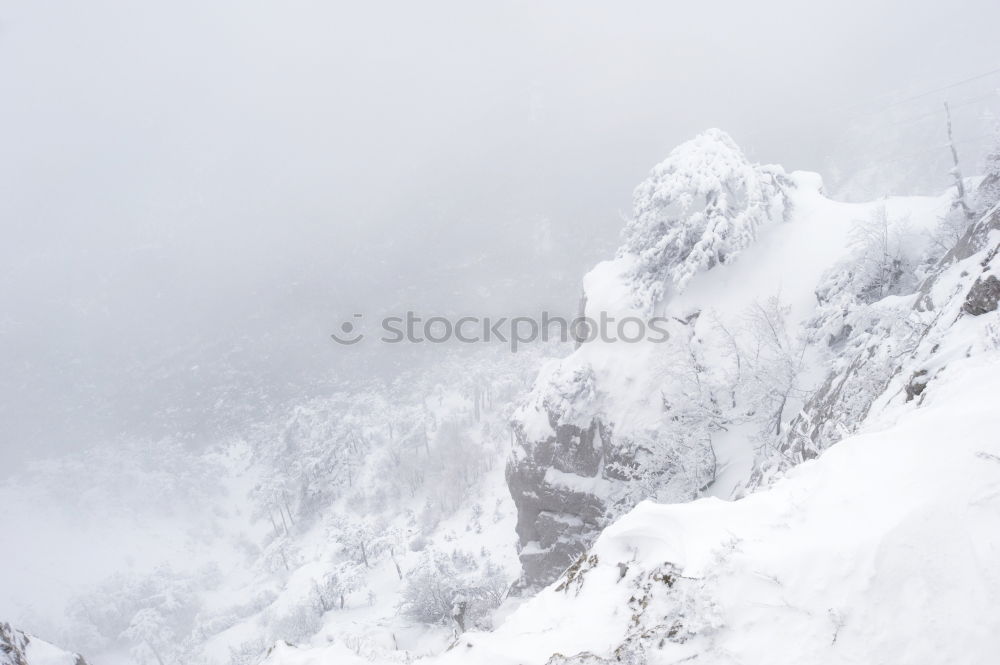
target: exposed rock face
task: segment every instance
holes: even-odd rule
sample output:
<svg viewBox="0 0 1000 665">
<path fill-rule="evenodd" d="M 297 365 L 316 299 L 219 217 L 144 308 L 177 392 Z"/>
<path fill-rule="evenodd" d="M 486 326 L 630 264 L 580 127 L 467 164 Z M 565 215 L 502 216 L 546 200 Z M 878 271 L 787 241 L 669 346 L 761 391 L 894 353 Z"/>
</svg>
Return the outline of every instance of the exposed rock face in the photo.
<svg viewBox="0 0 1000 665">
<path fill-rule="evenodd" d="M 587 429 L 568 424 L 552 426 L 556 434 L 540 441 L 529 441 L 522 427 L 515 426 L 519 452 L 507 463 L 506 479 L 518 511 L 516 531 L 523 548 L 521 553 L 522 577 L 517 586 L 525 589 L 541 586 L 552 581 L 583 552 L 604 525 L 605 503 L 601 496 L 584 488 L 586 480 L 599 481 L 604 450 L 599 424 L 593 421 Z M 564 482 L 568 478 L 577 478 L 583 482 Z"/>
<path fill-rule="evenodd" d="M 1000 299 L 1000 282 L 995 275 L 989 275 L 986 279 L 978 278 L 969 291 L 962 308 L 965 313 L 976 316 L 988 313 L 996 310 Z"/>
<path fill-rule="evenodd" d="M 933 329 L 939 333 L 953 323 L 961 311 L 974 316 L 995 311 L 1000 301 L 1000 281 L 992 273 L 985 278 L 977 277 L 964 298 L 949 292 L 934 298 L 935 288 L 943 275 L 954 269 L 956 265 L 983 251 L 985 258 L 978 264 L 985 271 L 996 271 L 1000 266 L 1000 247 L 994 233 L 1000 229 L 1000 206 L 995 205 L 982 215 L 941 259 L 918 289 L 913 306 L 915 312 L 949 311 L 951 315 L 940 317 L 936 324 L 915 338 L 910 353 L 886 366 L 874 361 L 876 348 L 891 348 L 890 344 L 901 344 L 899 340 L 875 337 L 852 357 L 846 366 L 830 373 L 804 406 L 799 416 L 794 420 L 781 448 L 783 458 L 802 460 L 814 458 L 824 449 L 838 441 L 854 429 L 845 425 L 862 423 L 873 403 L 871 399 L 859 399 L 859 395 L 874 394 L 886 388 L 901 372 L 910 377 L 901 387 L 907 402 L 920 398 L 933 378 L 923 367 L 908 368 L 906 364 Z M 751 488 L 761 483 L 761 469 L 757 468 L 751 482 Z M 878 385 L 877 391 L 864 387 Z M 971 280 L 963 270 L 962 278 Z M 986 197 L 981 188 L 980 196 Z"/>
<path fill-rule="evenodd" d="M 53 646 L 16 629 L 12 628 L 9 624 L 0 622 L 0 665 L 46 665 L 56 662 L 77 665 L 88 665 L 82 656 L 63 651 Z"/>
<path fill-rule="evenodd" d="M 0 665 L 28 665 L 26 653 L 28 647 L 29 639 L 25 634 L 14 630 L 8 623 L 0 623 Z"/>
<path fill-rule="evenodd" d="M 609 344 L 593 325 L 594 336 L 584 335 L 573 354 L 543 369 L 532 392 L 512 420 L 517 442 L 505 474 L 518 513 L 517 530 L 521 548 L 522 576 L 514 590 L 531 590 L 551 583 L 590 546 L 610 517 L 649 496 L 645 480 L 670 476 L 684 465 L 674 460 L 645 465 L 668 407 L 652 365 L 665 357 L 662 349 L 644 337 L 626 344 Z M 674 150 L 633 193 L 633 217 L 626 230 L 626 240 L 613 259 L 599 264 L 586 276 L 580 314 L 592 321 L 636 319 L 647 322 L 668 298 L 682 292 L 694 275 L 731 262 L 756 241 L 759 228 L 783 220 L 789 207 L 786 188 L 793 186 L 780 168 L 752 164 L 724 131 L 710 130 Z M 687 466 L 693 487 L 704 487 L 700 463 Z M 677 319 L 682 326 L 693 327 L 693 319 Z M 705 443 L 701 440 L 687 449 L 701 450 Z"/>
<path fill-rule="evenodd" d="M 1000 301 L 1000 248 L 995 231 L 1000 230 L 1000 206 L 992 203 L 920 284 L 907 282 L 904 292 L 869 297 L 853 271 L 841 267 L 842 278 L 826 284 L 821 269 L 837 268 L 839 242 L 811 266 L 796 265 L 795 274 L 776 279 L 775 314 L 763 313 L 781 351 L 757 360 L 756 375 L 716 378 L 702 355 L 711 352 L 740 354 L 738 334 L 715 325 L 713 317 L 693 317 L 726 284 L 725 306 L 734 317 L 738 301 L 759 313 L 766 283 L 734 263 L 738 255 L 768 256 L 774 245 L 753 249 L 759 233 L 789 221 L 787 236 L 803 243 L 795 224 L 810 222 L 813 205 L 829 210 L 814 178 L 750 163 L 727 135 L 714 130 L 676 149 L 636 191 L 624 242 L 614 259 L 600 263 L 584 278 L 583 316 L 667 320 L 671 342 L 656 348 L 648 338 L 624 345 L 607 343 L 602 337 L 586 337 L 571 355 L 545 367 L 513 421 L 517 442 L 505 475 L 517 508 L 523 590 L 548 585 L 588 548 L 609 519 L 651 496 L 660 501 L 686 501 L 701 495 L 721 481 L 712 436 L 716 432 L 752 422 L 776 441 L 754 466 L 748 487 L 765 484 L 792 465 L 814 457 L 856 429 L 891 383 L 904 398 L 918 403 L 937 373 L 935 340 L 963 313 L 976 315 L 996 310 Z M 809 288 L 821 283 L 836 290 L 815 294 L 817 303 L 797 292 L 796 312 L 814 306 L 812 318 L 790 323 L 808 334 L 822 329 L 831 357 L 815 368 L 827 374 L 819 386 L 802 387 L 798 378 L 806 352 L 783 356 L 799 342 L 776 333 L 772 320 L 783 320 L 781 279 L 803 280 L 801 271 L 809 272 Z M 759 366 L 791 367 L 785 397 L 763 407 L 784 381 Z M 736 496 L 747 488 L 747 479 L 729 477 L 719 495 Z M 750 323 L 736 323 L 759 349 L 761 333 Z M 700 274 L 717 269 L 718 278 Z"/>
</svg>

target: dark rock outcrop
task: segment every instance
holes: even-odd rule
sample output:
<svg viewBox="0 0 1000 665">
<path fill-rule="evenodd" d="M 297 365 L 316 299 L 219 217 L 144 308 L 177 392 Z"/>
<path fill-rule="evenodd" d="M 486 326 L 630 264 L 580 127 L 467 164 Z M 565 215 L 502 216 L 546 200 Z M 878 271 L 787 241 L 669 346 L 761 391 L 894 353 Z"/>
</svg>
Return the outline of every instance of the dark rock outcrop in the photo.
<svg viewBox="0 0 1000 665">
<path fill-rule="evenodd" d="M 921 369 L 913 373 L 909 381 L 905 387 L 906 396 L 906 401 L 908 402 L 922 395 L 928 383 L 927 370 Z"/>
<path fill-rule="evenodd" d="M 962 308 L 965 313 L 976 316 L 995 311 L 1000 301 L 1000 282 L 995 275 L 989 275 L 986 279 L 978 278 L 969 291 Z"/>
<path fill-rule="evenodd" d="M 8 623 L 0 623 L 0 665 L 29 665 L 26 654 L 29 641 L 28 636 L 21 632 L 14 630 Z"/>
<path fill-rule="evenodd" d="M 37 665 L 31 658 L 31 644 L 37 639 L 12 627 L 7 623 L 0 622 L 0 665 Z M 67 652 L 64 657 L 68 660 L 72 657 L 74 665 L 88 665 L 85 659 L 78 654 L 72 654 Z M 51 645 L 46 645 L 46 651 L 51 650 Z M 46 663 L 51 662 L 48 658 L 43 658 Z"/>
<path fill-rule="evenodd" d="M 794 420 L 780 449 L 783 458 L 801 461 L 815 457 L 824 449 L 840 440 L 851 429 L 844 424 L 862 422 L 871 408 L 874 396 L 883 391 L 904 367 L 905 362 L 916 357 L 917 348 L 932 330 L 945 330 L 954 320 L 954 315 L 938 319 L 936 325 L 928 327 L 911 342 L 913 348 L 896 362 L 886 366 L 875 362 L 874 343 L 886 345 L 890 339 L 875 340 L 857 351 L 846 365 L 831 373 L 804 405 L 799 416 Z M 1000 297 L 1000 281 L 993 275 L 976 278 L 960 307 L 954 296 L 948 295 L 940 302 L 935 302 L 932 295 L 940 278 L 961 262 L 981 252 L 986 256 L 979 264 L 985 271 L 996 270 L 1000 251 L 994 232 L 1000 230 L 1000 205 L 995 204 L 974 222 L 957 242 L 939 261 L 918 289 L 913 309 L 917 312 L 934 312 L 949 308 L 956 315 L 961 311 L 971 315 L 979 315 L 996 310 Z M 932 377 L 922 368 L 915 368 L 902 388 L 906 401 L 920 398 Z M 757 467 L 750 482 L 751 489 L 763 481 L 764 471 Z M 873 399 L 861 399 L 866 393 Z M 937 349 L 936 345 L 928 353 L 933 354 Z"/>
<path fill-rule="evenodd" d="M 517 451 L 507 464 L 506 479 L 518 512 L 516 529 L 521 546 L 522 576 L 517 585 L 519 589 L 538 588 L 554 580 L 588 547 L 604 525 L 605 499 L 593 490 L 600 484 L 602 460 L 605 453 L 600 423 L 593 422 L 587 428 L 566 424 L 553 424 L 554 435 L 540 441 L 528 441 L 522 428 L 516 425 Z"/>
</svg>

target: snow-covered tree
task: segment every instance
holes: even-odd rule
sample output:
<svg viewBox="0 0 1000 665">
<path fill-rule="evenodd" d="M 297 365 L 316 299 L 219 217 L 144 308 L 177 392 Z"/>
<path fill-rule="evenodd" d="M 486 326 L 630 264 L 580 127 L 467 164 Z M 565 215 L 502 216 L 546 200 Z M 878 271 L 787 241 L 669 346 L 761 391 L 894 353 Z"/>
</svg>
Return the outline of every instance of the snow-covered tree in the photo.
<svg viewBox="0 0 1000 665">
<path fill-rule="evenodd" d="M 295 642 L 306 639 L 316 633 L 322 625 L 321 614 L 317 612 L 312 598 L 306 598 L 291 607 L 284 607 L 277 610 L 270 608 L 262 614 L 269 637 L 269 642 L 280 640 Z"/>
<path fill-rule="evenodd" d="M 337 518 L 332 529 L 336 540 L 340 543 L 346 556 L 357 564 L 366 568 L 372 567 L 379 559 L 393 545 L 395 533 L 382 524 L 376 524 L 374 520 L 342 516 Z"/>
<path fill-rule="evenodd" d="M 138 610 L 121 636 L 137 644 L 132 651 L 133 657 L 140 662 L 147 662 L 152 657 L 160 665 L 167 665 L 162 654 L 164 647 L 174 641 L 175 637 L 167 619 L 158 609 L 149 607 Z"/>
<path fill-rule="evenodd" d="M 762 302 L 754 303 L 747 314 L 747 325 L 750 341 L 745 358 L 749 366 L 750 394 L 750 409 L 756 412 L 765 432 L 771 432 L 780 437 L 790 400 L 804 398 L 807 392 L 800 379 L 804 368 L 804 357 L 809 341 L 797 335 L 787 320 L 788 308 L 781 301 L 780 296 L 775 295 Z"/>
<path fill-rule="evenodd" d="M 89 643 L 99 648 L 126 647 L 134 650 L 136 660 L 162 660 L 168 663 L 178 660 L 188 645 L 187 640 L 198 627 L 198 614 L 201 608 L 201 596 L 197 591 L 214 588 L 218 583 L 218 570 L 210 565 L 195 574 L 177 572 L 164 565 L 147 575 L 119 575 L 105 581 L 95 589 L 73 600 L 71 612 L 76 621 L 87 626 L 91 635 Z"/>
<path fill-rule="evenodd" d="M 673 150 L 635 190 L 633 198 L 633 217 L 624 231 L 625 241 L 619 255 L 633 256 L 632 275 L 639 306 L 648 310 L 661 299 L 667 284 L 681 291 L 697 272 L 731 261 L 754 241 L 761 226 L 770 221 L 782 219 L 788 206 L 785 190 L 791 183 L 779 167 L 752 164 L 729 136 L 721 130 L 711 129 Z"/>
<path fill-rule="evenodd" d="M 229 665 L 258 665 L 263 658 L 268 646 L 263 638 L 258 637 L 254 639 L 246 641 L 234 647 L 229 647 L 229 654 L 230 656 Z"/>
<path fill-rule="evenodd" d="M 658 426 L 645 432 L 619 436 L 618 443 L 622 455 L 607 463 L 607 468 L 615 477 L 629 481 L 621 496 L 616 498 L 615 515 L 630 508 L 645 498 L 668 502 L 689 500 L 714 481 L 716 474 L 716 461 L 713 437 L 731 423 L 730 392 L 731 386 L 727 376 L 707 360 L 701 343 L 691 330 L 685 330 L 667 349 L 659 392 L 663 411 Z"/>
<path fill-rule="evenodd" d="M 884 204 L 876 207 L 868 218 L 857 221 L 851 231 L 850 244 L 851 255 L 845 264 L 853 271 L 852 290 L 862 302 L 871 303 L 890 295 L 894 295 L 914 286 L 914 270 L 918 257 L 919 238 L 910 230 L 908 218 L 892 219 Z"/>
<path fill-rule="evenodd" d="M 324 574 L 320 580 L 314 582 L 314 592 L 320 613 L 328 611 L 335 608 L 344 609 L 348 595 L 362 588 L 364 571 L 362 567 L 352 561 L 347 561 L 338 564 Z"/>
<path fill-rule="evenodd" d="M 417 621 L 434 624 L 454 624 L 460 631 L 476 626 L 487 627 L 489 614 L 503 601 L 510 583 L 503 571 L 486 556 L 477 557 L 457 549 L 449 554 L 442 552 L 427 552 L 414 570 L 407 575 L 400 607 L 404 614 Z"/>
</svg>

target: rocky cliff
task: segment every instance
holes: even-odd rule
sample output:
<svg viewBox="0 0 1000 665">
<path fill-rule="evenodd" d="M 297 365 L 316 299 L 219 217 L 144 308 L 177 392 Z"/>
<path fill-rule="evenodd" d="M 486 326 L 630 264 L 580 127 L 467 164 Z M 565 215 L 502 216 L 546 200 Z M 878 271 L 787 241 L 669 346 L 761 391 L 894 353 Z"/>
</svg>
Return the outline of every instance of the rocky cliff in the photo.
<svg viewBox="0 0 1000 665">
<path fill-rule="evenodd" d="M 614 259 L 601 264 L 585 277 L 582 315 L 587 318 L 583 342 L 571 357 L 552 363 L 541 372 L 534 389 L 514 418 L 516 446 L 507 468 L 507 481 L 518 510 L 517 528 L 523 572 L 519 588 L 537 588 L 554 580 L 593 540 L 607 521 L 684 469 L 684 480 L 674 491 L 685 500 L 711 480 L 714 471 L 706 450 L 697 443 L 685 458 L 659 459 L 664 417 L 670 409 L 660 388 L 668 319 L 683 339 L 691 333 L 683 329 L 697 317 L 697 311 L 686 311 L 674 320 L 659 316 L 662 333 L 654 336 L 648 321 L 664 312 L 664 303 L 686 288 L 699 272 L 731 263 L 752 244 L 761 229 L 784 218 L 789 207 L 785 191 L 794 185 L 780 168 L 751 164 L 729 136 L 718 130 L 712 130 L 676 148 L 635 190 L 633 218 L 625 229 L 624 243 Z M 675 435 L 682 423 L 674 422 Z"/>
<path fill-rule="evenodd" d="M 517 588 L 530 589 L 547 585 L 584 552 L 605 525 L 644 498 L 679 503 L 708 495 L 732 500 L 765 483 L 859 428 L 900 373 L 916 376 L 908 391 L 916 396 L 937 369 L 910 361 L 938 341 L 956 316 L 991 312 L 1000 290 L 992 273 L 967 274 L 947 288 L 963 292 L 960 303 L 935 280 L 952 266 L 982 250 L 997 219 L 984 192 L 972 205 L 979 217 L 958 219 L 954 190 L 935 197 L 897 197 L 857 205 L 828 199 L 818 175 L 751 163 L 727 134 L 714 129 L 676 148 L 635 191 L 633 211 L 616 258 L 597 265 L 584 279 L 584 311 L 590 333 L 571 356 L 547 364 L 513 419 L 516 445 L 507 467 L 507 482 L 517 507 L 522 575 Z M 636 336 L 622 321 L 656 321 L 664 327 L 662 337 Z M 997 189 L 988 177 L 980 191 Z"/>
<path fill-rule="evenodd" d="M 67 652 L 39 639 L 13 628 L 8 623 L 0 623 L 0 665 L 88 665 L 85 659 L 78 654 Z"/>
</svg>

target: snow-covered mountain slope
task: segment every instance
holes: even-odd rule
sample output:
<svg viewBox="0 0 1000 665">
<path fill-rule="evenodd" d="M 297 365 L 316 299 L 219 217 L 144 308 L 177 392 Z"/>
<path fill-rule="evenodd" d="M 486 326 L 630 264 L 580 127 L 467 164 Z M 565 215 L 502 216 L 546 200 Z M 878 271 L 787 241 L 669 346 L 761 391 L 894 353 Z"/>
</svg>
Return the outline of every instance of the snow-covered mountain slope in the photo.
<svg viewBox="0 0 1000 665">
<path fill-rule="evenodd" d="M 440 663 L 514 663 L 601 662 L 674 663 L 687 659 L 701 663 L 993 663 L 1000 648 L 1000 569 L 1000 438 L 995 396 L 1000 393 L 1000 355 L 995 350 L 949 364 L 920 408 L 902 409 L 895 425 L 846 439 L 817 460 L 803 464 L 772 488 L 733 503 L 711 498 L 680 505 L 644 503 L 606 530 L 580 564 L 524 606 L 493 634 L 468 635 Z"/>
<path fill-rule="evenodd" d="M 13 628 L 8 624 L 0 622 L 0 665 L 87 665 L 86 660 L 78 654 L 68 652 L 28 634 Z"/>
<path fill-rule="evenodd" d="M 914 291 L 934 258 L 930 240 L 952 204 L 952 196 L 892 198 L 865 204 L 840 203 L 825 197 L 819 175 L 750 163 L 726 133 L 712 130 L 675 149 L 635 191 L 635 210 L 616 258 L 597 265 L 584 279 L 584 314 L 593 321 L 612 320 L 610 339 L 587 339 L 572 355 L 543 367 L 533 390 L 514 419 L 519 441 L 508 467 L 508 481 L 517 506 L 524 588 L 537 588 L 553 580 L 592 541 L 603 526 L 645 497 L 681 502 L 705 494 L 731 498 L 745 491 L 758 450 L 777 447 L 805 400 L 828 373 L 833 351 L 829 338 L 850 326 L 863 330 L 848 314 L 884 297 Z M 634 342 L 626 321 L 648 321 L 657 316 L 670 338 L 648 335 Z"/>
<path fill-rule="evenodd" d="M 939 373 L 919 406 L 902 400 L 880 418 L 879 428 L 846 439 L 815 460 L 803 463 L 770 488 L 731 503 L 713 497 L 675 506 L 644 502 L 603 532 L 594 546 L 555 583 L 524 604 L 493 633 L 467 633 L 433 665 L 599 663 L 811 663 L 990 663 L 1000 648 L 1000 569 L 1000 438 L 995 396 L 1000 393 L 1000 353 L 996 343 L 997 318 L 968 317 L 954 333 L 956 346 L 973 351 L 953 357 Z M 306 651 L 279 644 L 266 662 L 275 665 L 355 663 L 343 645 Z"/>
<path fill-rule="evenodd" d="M 21 579 L 0 575 L 0 618 L 83 654 L 95 665 L 257 665 L 274 642 L 350 644 L 356 651 L 381 658 L 440 652 L 453 638 L 452 596 L 462 593 L 468 600 L 464 625 L 484 629 L 518 571 L 513 504 L 505 483 L 503 464 L 512 441 L 507 423 L 516 401 L 530 385 L 543 352 L 564 353 L 556 345 L 532 347 L 512 356 L 504 349 L 484 347 L 439 354 L 435 366 L 396 375 L 393 382 L 344 383 L 342 391 L 279 408 L 280 417 L 264 416 L 200 455 L 166 441 L 87 452 L 36 466 L 0 491 L 6 510 L 0 525 L 19 535 L 12 569 L 32 572 Z M 79 569 L 92 573 L 72 586 L 60 572 Z M 65 527 L 62 506 L 73 506 L 79 529 Z M 170 522 L 148 508 L 158 500 L 171 508 Z M 106 524 L 94 525 L 80 516 L 94 515 Z M 155 552 L 146 557 L 135 541 Z"/>
<path fill-rule="evenodd" d="M 861 207 L 827 201 L 805 175 L 792 174 L 796 186 L 788 198 L 803 216 L 765 228 L 736 261 L 693 276 L 688 290 L 661 305 L 690 332 L 695 377 L 712 388 L 704 393 L 717 444 L 759 446 L 748 496 L 708 496 L 684 503 L 643 502 L 613 523 L 545 589 L 516 608 L 494 632 L 465 632 L 443 654 L 423 660 L 429 665 L 472 664 L 560 665 L 710 663 L 990 663 L 1000 651 L 1000 571 L 1000 421 L 995 404 L 1000 384 L 1000 205 L 980 186 L 979 215 L 941 243 L 939 218 L 955 215 L 950 197 L 893 200 Z M 606 429 L 586 423 L 604 405 L 632 407 L 647 396 L 633 384 L 656 388 L 652 346 L 584 344 L 569 359 L 546 366 L 519 417 L 522 431 L 556 429 L 547 454 L 564 444 L 570 461 L 590 463 L 608 453 Z M 589 478 L 560 468 L 558 456 L 541 477 L 545 485 L 559 485 L 579 498 L 612 496 L 615 484 L 636 481 L 605 476 L 602 463 Z M 278 643 L 267 656 L 266 665 L 303 665 L 364 662 L 345 643 L 305 649 Z M 788 327 L 786 332 L 750 330 L 757 359 L 726 325 L 703 326 L 710 304 L 730 314 L 749 304 L 766 326 Z M 750 362 L 769 368 L 787 362 L 789 356 L 805 359 L 786 379 L 781 405 L 752 394 L 775 378 Z M 788 300 L 773 312 L 754 306 L 753 294 L 774 285 L 774 277 L 789 279 Z M 581 524 L 562 515 L 563 543 L 582 534 Z M 633 307 L 632 291 L 622 287 L 605 305 Z M 693 417 L 659 420 L 663 429 L 700 425 Z M 581 362 L 605 356 L 606 364 L 579 373 Z M 675 365 L 663 376 L 683 384 L 686 374 Z M 734 365 L 751 377 L 722 381 Z M 735 337 L 733 357 L 716 352 Z M 626 280 L 603 279 L 606 294 Z M 577 430 L 560 439 L 558 430 L 568 422 Z M 773 262 L 745 263 L 757 253 Z M 816 389 L 796 388 L 808 379 Z M 748 464 L 740 480 L 751 479 Z"/>
</svg>

